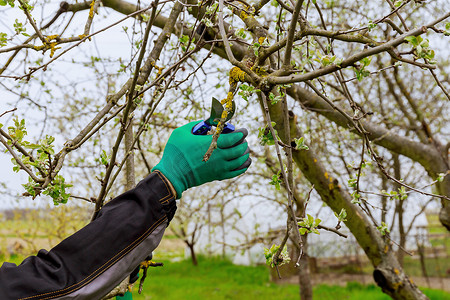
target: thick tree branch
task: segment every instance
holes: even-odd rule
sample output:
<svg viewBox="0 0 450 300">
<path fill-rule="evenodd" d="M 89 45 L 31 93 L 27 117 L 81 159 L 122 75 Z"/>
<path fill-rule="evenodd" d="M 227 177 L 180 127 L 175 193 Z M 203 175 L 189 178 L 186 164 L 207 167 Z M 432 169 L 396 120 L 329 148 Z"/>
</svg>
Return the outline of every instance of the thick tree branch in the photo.
<svg viewBox="0 0 450 300">
<path fill-rule="evenodd" d="M 218 15 L 219 29 L 224 45 L 225 50 L 229 61 L 234 65 L 238 65 L 238 61 L 235 58 L 232 51 L 231 50 L 227 35 L 225 31 L 224 25 L 223 14 L 223 9 L 224 5 L 223 4 L 223 0 L 219 0 L 219 8 Z"/>
<path fill-rule="evenodd" d="M 296 5 L 295 3 L 294 11 L 292 16 L 288 33 L 287 38 L 285 53 L 283 64 L 283 68 L 286 69 L 290 67 L 291 59 L 291 55 L 293 48 L 292 46 L 294 41 L 295 35 L 295 31 L 297 23 L 299 18 L 300 12 L 303 2 L 303 0 L 297 0 Z"/>
</svg>

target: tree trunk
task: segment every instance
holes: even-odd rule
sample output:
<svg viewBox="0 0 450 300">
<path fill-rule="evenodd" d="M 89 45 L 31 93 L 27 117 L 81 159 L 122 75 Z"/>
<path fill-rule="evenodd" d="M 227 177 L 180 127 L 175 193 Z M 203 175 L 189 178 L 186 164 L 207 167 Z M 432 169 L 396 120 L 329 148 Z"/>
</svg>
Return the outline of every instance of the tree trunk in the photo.
<svg viewBox="0 0 450 300">
<path fill-rule="evenodd" d="M 300 298 L 302 300 L 312 300 L 313 298 L 313 292 L 311 278 L 311 274 L 308 261 L 309 257 L 305 250 L 305 253 L 300 260 L 299 273 Z M 305 236 L 302 236 L 302 240 L 304 249 L 307 249 L 307 235 L 303 235 Z"/>
<path fill-rule="evenodd" d="M 381 197 L 382 210 L 381 211 L 381 221 L 385 223 L 386 223 L 387 205 L 387 196 L 383 195 Z M 387 190 L 387 179 L 380 171 L 380 174 L 382 182 L 382 190 L 388 191 Z"/>
<path fill-rule="evenodd" d="M 300 300 L 313 300 L 313 291 L 311 277 L 311 271 L 309 265 L 309 258 L 307 248 L 307 239 L 308 235 L 306 234 L 301 236 L 303 248 L 304 253 L 299 263 L 301 265 L 298 267 L 300 294 Z M 295 188 L 295 183 L 293 187 L 294 198 L 296 210 L 296 217 L 301 217 L 305 215 L 305 202 L 306 200 L 301 197 Z M 300 253 L 300 249 L 296 248 L 298 251 L 297 255 L 293 255 L 297 258 Z M 294 131 L 295 127 L 291 129 L 291 135 L 296 132 Z M 299 241 L 295 241 L 295 245 L 299 245 Z M 293 236 L 296 237 L 296 235 Z"/>
<path fill-rule="evenodd" d="M 397 258 L 400 264 L 403 268 L 403 264 L 405 253 L 404 249 L 406 245 L 406 235 L 403 220 L 404 213 L 403 202 L 400 194 L 396 202 L 396 208 L 398 220 L 399 236 L 399 248 L 397 251 Z M 394 153 L 393 155 L 394 169 L 394 177 L 399 180 L 402 178 L 401 173 L 401 167 L 399 157 L 399 155 Z M 397 191 L 401 186 L 395 182 L 394 185 Z"/>
<path fill-rule="evenodd" d="M 405 253 L 406 241 L 406 234 L 404 229 L 403 218 L 404 211 L 403 206 L 403 201 L 399 199 L 398 208 L 398 212 L 399 232 L 400 236 L 399 243 L 399 248 L 397 251 L 397 258 L 399 262 L 399 264 L 403 267 Z"/>
<path fill-rule="evenodd" d="M 449 232 L 450 230 L 450 201 L 443 199 L 441 201 L 442 207 L 439 214 L 439 219 L 441 223 L 442 224 L 446 227 Z M 438 193 L 442 195 L 445 195 L 450 196 L 450 176 L 448 173 L 446 177 L 445 175 L 443 182 L 437 183 Z"/>
<path fill-rule="evenodd" d="M 197 258 L 195 252 L 194 248 L 194 244 L 190 243 L 185 241 L 190 251 L 191 257 L 192 262 L 194 266 L 197 266 L 198 264 Z"/>
<path fill-rule="evenodd" d="M 426 268 L 425 259 L 425 249 L 424 245 L 420 242 L 419 243 L 419 239 L 416 240 L 417 246 L 417 250 L 419 255 L 421 268 L 422 274 L 422 276 L 426 278 L 427 284 L 430 289 L 430 284 L 429 279 Z"/>
<path fill-rule="evenodd" d="M 374 267 L 374 279 L 384 292 L 394 299 L 428 299 L 408 278 L 399 264 L 390 244 L 386 244 L 380 233 L 370 221 L 361 209 L 357 206 L 351 203 L 351 197 L 349 193 L 341 189 L 338 181 L 332 178 L 316 156 L 311 146 L 309 151 L 293 151 L 293 155 L 294 161 L 308 180 L 312 183 L 324 202 L 335 212 L 339 213 L 343 207 L 347 212 L 347 220 L 345 223 L 355 237 Z M 269 106 L 272 121 L 276 122 L 276 127 L 282 141 L 290 146 L 292 141 L 286 141 L 283 132 L 284 120 L 280 103 Z M 291 112 L 291 127 L 296 129 L 295 119 L 295 115 Z M 302 137 L 300 130 L 297 127 L 297 134 L 292 136 L 292 139 Z"/>
</svg>

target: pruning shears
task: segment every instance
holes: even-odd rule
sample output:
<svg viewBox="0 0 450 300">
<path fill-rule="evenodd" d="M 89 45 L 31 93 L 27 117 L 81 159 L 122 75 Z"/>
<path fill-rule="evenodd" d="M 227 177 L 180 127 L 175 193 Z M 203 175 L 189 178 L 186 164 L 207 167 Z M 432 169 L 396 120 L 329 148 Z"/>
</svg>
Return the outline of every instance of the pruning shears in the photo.
<svg viewBox="0 0 450 300">
<path fill-rule="evenodd" d="M 211 113 L 209 118 L 193 127 L 192 132 L 195 135 L 205 135 L 211 130 L 212 126 L 217 126 L 220 119 L 222 115 L 224 109 L 221 103 L 216 98 L 212 97 Z M 229 133 L 235 131 L 235 126 L 229 123 L 226 123 L 221 133 Z M 229 121 L 233 116 L 235 111 L 235 105 L 234 100 L 232 104 L 232 109 L 230 113 L 226 116 L 225 122 Z"/>
</svg>

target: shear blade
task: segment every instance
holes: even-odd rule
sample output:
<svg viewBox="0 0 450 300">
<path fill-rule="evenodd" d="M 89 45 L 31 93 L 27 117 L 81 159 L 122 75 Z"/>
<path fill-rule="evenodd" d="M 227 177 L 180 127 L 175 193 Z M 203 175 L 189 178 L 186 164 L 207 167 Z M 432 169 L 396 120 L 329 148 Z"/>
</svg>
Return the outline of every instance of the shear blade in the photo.
<svg viewBox="0 0 450 300">
<path fill-rule="evenodd" d="M 222 105 L 219 100 L 218 100 L 214 97 L 212 97 L 212 101 L 210 118 L 206 121 L 210 125 L 217 126 L 218 122 L 220 119 L 224 110 L 223 106 Z M 233 116 L 235 112 L 235 103 L 236 102 L 232 101 L 232 108 L 231 112 L 227 115 L 225 122 L 229 121 Z"/>
</svg>

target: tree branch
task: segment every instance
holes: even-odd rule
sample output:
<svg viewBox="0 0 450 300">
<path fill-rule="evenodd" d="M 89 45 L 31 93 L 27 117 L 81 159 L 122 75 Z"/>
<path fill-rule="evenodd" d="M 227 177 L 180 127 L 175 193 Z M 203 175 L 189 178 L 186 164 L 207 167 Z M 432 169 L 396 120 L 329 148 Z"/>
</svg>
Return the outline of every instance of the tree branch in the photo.
<svg viewBox="0 0 450 300">
<path fill-rule="evenodd" d="M 303 0 L 297 0 L 292 17 L 288 32 L 286 46 L 284 59 L 283 64 L 283 68 L 287 70 L 290 66 L 291 55 L 293 47 L 292 47 L 294 40 L 296 27 L 300 13 L 301 7 L 303 3 Z"/>
</svg>

